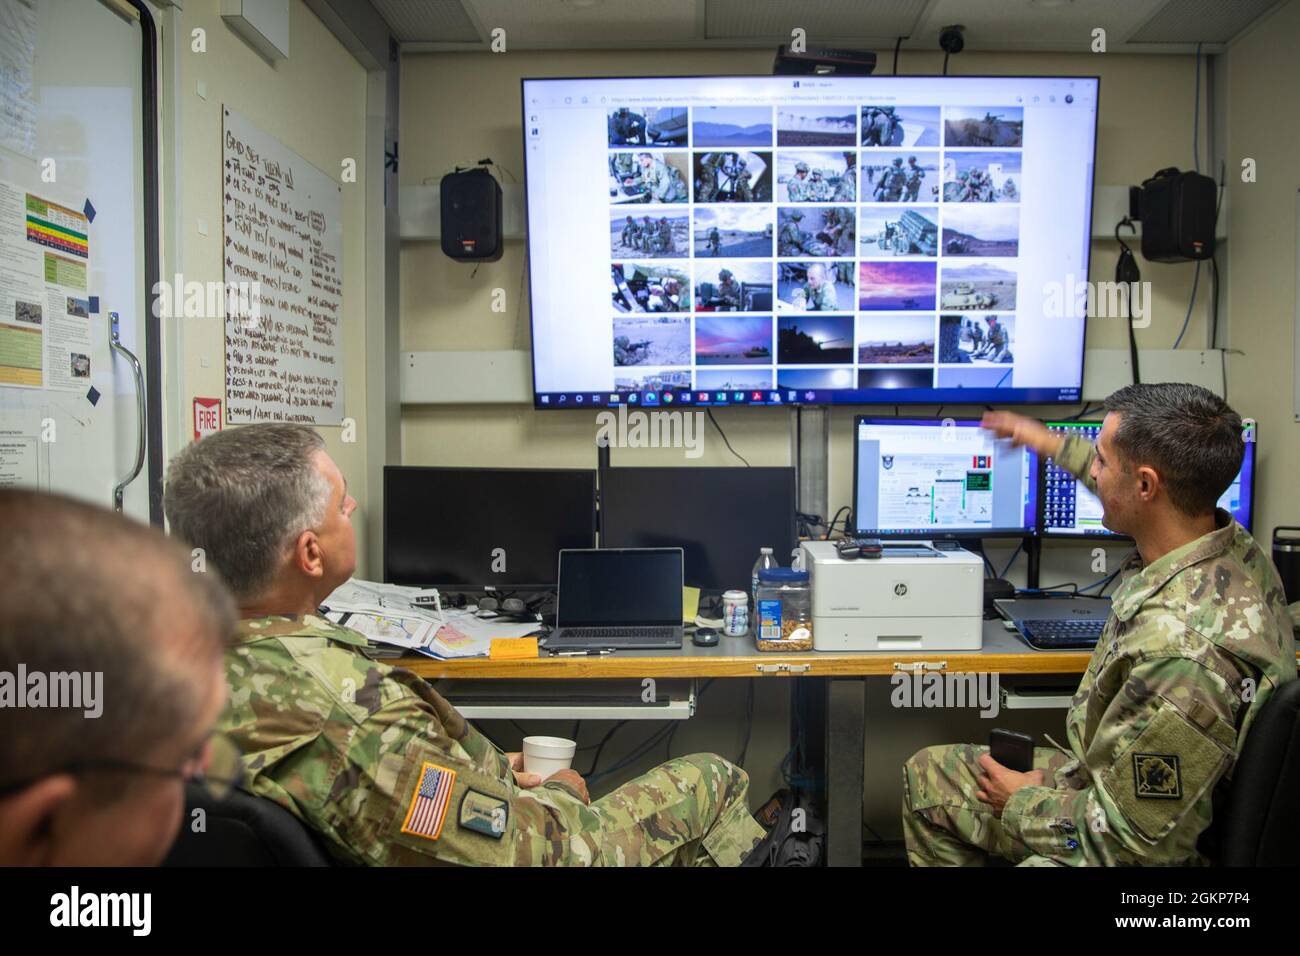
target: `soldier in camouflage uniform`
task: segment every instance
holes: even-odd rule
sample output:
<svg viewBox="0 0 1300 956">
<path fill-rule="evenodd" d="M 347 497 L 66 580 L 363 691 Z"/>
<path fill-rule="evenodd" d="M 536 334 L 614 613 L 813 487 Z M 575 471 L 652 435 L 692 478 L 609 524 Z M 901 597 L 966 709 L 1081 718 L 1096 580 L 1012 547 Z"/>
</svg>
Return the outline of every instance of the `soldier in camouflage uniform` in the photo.
<svg viewBox="0 0 1300 956">
<path fill-rule="evenodd" d="M 997 316 L 989 316 L 985 319 L 989 327 L 987 348 L 985 353 L 991 362 L 1000 363 L 1011 361 L 1009 349 L 1009 342 L 1004 324 L 998 321 Z"/>
<path fill-rule="evenodd" d="M 741 290 L 731 271 L 723 268 L 718 275 L 719 280 L 714 297 L 720 311 L 736 310 L 740 308 L 741 296 Z"/>
<path fill-rule="evenodd" d="M 752 180 L 753 174 L 747 167 L 747 161 L 742 158 L 738 160 L 736 175 L 737 184 L 736 192 L 741 202 L 753 202 Z"/>
<path fill-rule="evenodd" d="M 611 154 L 609 164 L 611 173 L 618 181 L 625 195 L 635 195 L 641 192 L 641 171 L 633 154 L 629 152 L 617 152 Z"/>
<path fill-rule="evenodd" d="M 906 184 L 906 175 L 902 168 L 902 157 L 895 157 L 891 165 L 882 172 L 876 186 L 875 197 L 878 201 L 897 202 L 902 199 Z"/>
<path fill-rule="evenodd" d="M 641 252 L 649 252 L 654 244 L 654 239 L 655 229 L 654 220 L 647 216 L 641 216 Z"/>
<path fill-rule="evenodd" d="M 654 238 L 653 251 L 657 253 L 672 251 L 672 228 L 668 221 L 665 217 L 661 217 L 656 224 L 656 232 Z"/>
<path fill-rule="evenodd" d="M 652 154 L 644 152 L 637 155 L 642 171 L 642 181 L 647 202 L 685 202 L 687 198 L 687 189 L 678 170 Z"/>
<path fill-rule="evenodd" d="M 835 311 L 837 307 L 837 297 L 832 278 L 827 276 L 826 267 L 820 263 L 814 263 L 807 268 L 804 290 L 804 309 L 808 311 Z"/>
<path fill-rule="evenodd" d="M 906 172 L 906 192 L 905 197 L 907 202 L 916 202 L 919 197 L 920 188 L 925 176 L 925 170 L 918 165 L 916 156 L 908 156 Z"/>
<path fill-rule="evenodd" d="M 635 222 L 632 217 L 628 215 L 621 234 L 621 245 L 625 248 L 635 249 L 639 230 Z"/>
<path fill-rule="evenodd" d="M 796 163 L 794 176 L 787 181 L 786 185 L 789 202 L 801 202 L 812 201 L 812 196 L 809 187 L 808 177 L 809 173 L 809 165 L 801 161 Z"/>
<path fill-rule="evenodd" d="M 803 217 L 803 212 L 799 210 L 792 210 L 781 228 L 778 238 L 780 256 L 789 256 L 803 254 L 806 237 L 799 224 Z"/>
<path fill-rule="evenodd" d="M 715 226 L 710 228 L 707 238 L 707 249 L 713 257 L 720 255 L 721 243 L 721 238 L 719 230 Z"/>
<path fill-rule="evenodd" d="M 349 517 L 356 504 L 316 432 L 294 424 L 255 424 L 217 434 L 187 447 L 170 465 L 166 495 L 166 512 L 174 533 L 204 551 L 237 595 L 244 621 L 225 658 L 232 695 L 221 723 L 245 752 L 245 788 L 286 808 L 322 837 L 332 855 L 342 862 L 373 865 L 737 865 L 763 833 L 748 811 L 746 773 L 718 756 L 698 755 L 676 758 L 589 804 L 584 780 L 573 770 L 560 771 L 544 781 L 523 773 L 519 756 L 503 754 L 418 676 L 367 656 L 364 636 L 316 616 L 315 609 L 355 568 L 355 543 Z"/>
<path fill-rule="evenodd" d="M 829 200 L 831 196 L 831 188 L 829 183 L 824 177 L 824 170 L 820 168 L 812 168 L 808 185 L 808 197 L 810 201 L 821 202 Z"/>
<path fill-rule="evenodd" d="M 1138 550 L 1121 569 L 1112 611 L 1066 717 L 1066 746 L 1035 749 L 1034 771 L 1021 775 L 994 762 L 983 746 L 931 747 L 915 755 L 905 764 L 904 829 L 910 861 L 917 865 L 979 864 L 991 853 L 1025 865 L 1189 865 L 1214 862 L 1213 811 L 1228 789 L 1234 767 L 1260 706 L 1284 683 L 1296 678 L 1295 640 L 1278 573 L 1250 534 L 1214 503 L 1239 469 L 1243 451 L 1241 419 L 1218 397 L 1196 385 L 1164 384 L 1127 386 L 1106 399 L 1107 417 L 1095 448 L 1075 436 L 1062 438 L 1033 420 L 1009 413 L 989 413 L 983 423 L 999 436 L 1033 448 L 1079 477 L 1102 501 L 1106 527 L 1133 536 Z"/>
<path fill-rule="evenodd" d="M 721 163 L 721 155 L 717 153 L 706 153 L 700 160 L 700 170 L 696 198 L 696 202 L 712 202 L 717 192 L 717 177 L 718 167 Z"/>
<path fill-rule="evenodd" d="M 856 186 L 857 170 L 856 163 L 853 159 L 849 159 L 845 172 L 841 174 L 834 186 L 831 197 L 831 201 L 842 202 L 856 202 Z"/>
</svg>

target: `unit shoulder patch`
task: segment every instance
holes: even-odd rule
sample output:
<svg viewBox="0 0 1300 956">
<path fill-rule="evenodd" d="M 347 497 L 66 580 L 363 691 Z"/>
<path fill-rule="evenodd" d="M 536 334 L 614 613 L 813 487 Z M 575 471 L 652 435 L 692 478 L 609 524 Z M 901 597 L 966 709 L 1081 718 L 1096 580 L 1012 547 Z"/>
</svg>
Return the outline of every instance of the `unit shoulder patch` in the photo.
<svg viewBox="0 0 1300 956">
<path fill-rule="evenodd" d="M 1178 757 L 1174 755 L 1135 753 L 1133 757 L 1134 791 L 1137 798 L 1181 800 L 1182 792 L 1182 784 Z"/>
<path fill-rule="evenodd" d="M 473 789 L 466 789 L 460 805 L 458 823 L 461 828 L 498 840 L 504 836 L 509 816 L 509 801 L 503 798 L 494 797 Z"/>
</svg>

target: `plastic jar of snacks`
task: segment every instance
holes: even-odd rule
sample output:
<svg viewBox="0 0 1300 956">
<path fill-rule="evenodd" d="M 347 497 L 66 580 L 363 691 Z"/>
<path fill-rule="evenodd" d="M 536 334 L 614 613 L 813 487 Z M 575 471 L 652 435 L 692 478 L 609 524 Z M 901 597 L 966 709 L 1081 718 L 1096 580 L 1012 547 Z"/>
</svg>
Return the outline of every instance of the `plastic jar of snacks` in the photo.
<svg viewBox="0 0 1300 956">
<path fill-rule="evenodd" d="M 757 627 L 756 646 L 759 651 L 804 651 L 813 649 L 813 628 L 811 612 L 811 586 L 808 572 L 778 567 L 760 570 L 756 604 Z"/>
</svg>

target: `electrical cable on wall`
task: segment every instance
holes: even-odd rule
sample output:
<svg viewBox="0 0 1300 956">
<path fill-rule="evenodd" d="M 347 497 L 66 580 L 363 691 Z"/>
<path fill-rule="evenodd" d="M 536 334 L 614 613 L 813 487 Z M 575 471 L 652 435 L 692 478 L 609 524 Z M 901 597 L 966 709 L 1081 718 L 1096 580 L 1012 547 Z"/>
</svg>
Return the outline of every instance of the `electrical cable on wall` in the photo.
<svg viewBox="0 0 1300 956">
<path fill-rule="evenodd" d="M 1115 280 L 1124 298 L 1128 332 L 1133 384 L 1139 384 L 1140 378 L 1139 359 L 1132 313 L 1132 294 L 1134 287 L 1141 279 L 1140 272 L 1131 249 L 1120 236 L 1120 229 L 1126 226 L 1136 235 L 1138 229 L 1129 217 L 1125 216 L 1115 227 L 1115 237 L 1121 249 L 1115 271 Z"/>
</svg>

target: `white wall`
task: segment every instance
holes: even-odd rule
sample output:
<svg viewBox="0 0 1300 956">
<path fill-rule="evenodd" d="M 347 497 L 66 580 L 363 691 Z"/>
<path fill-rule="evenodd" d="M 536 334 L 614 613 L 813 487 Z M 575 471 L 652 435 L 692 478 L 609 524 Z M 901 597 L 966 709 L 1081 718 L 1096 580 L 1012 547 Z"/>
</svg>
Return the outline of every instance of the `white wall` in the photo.
<svg viewBox="0 0 1300 956">
<path fill-rule="evenodd" d="M 1300 2 L 1292 0 L 1252 28 L 1227 54 L 1228 111 L 1227 204 L 1229 212 L 1228 266 L 1225 281 L 1233 321 L 1228 340 L 1233 350 L 1228 357 L 1228 396 L 1235 409 L 1258 420 L 1262 466 L 1257 481 L 1256 537 L 1267 544 L 1275 525 L 1300 525 L 1300 506 L 1295 493 L 1300 454 L 1294 409 L 1296 290 L 1297 190 L 1300 186 L 1300 132 L 1294 95 L 1300 88 L 1300 61 L 1295 52 L 1300 42 Z M 1257 182 L 1241 182 L 1242 161 L 1253 158 L 1258 169 Z"/>
<path fill-rule="evenodd" d="M 164 264 L 164 279 L 180 271 L 186 281 L 223 282 L 221 171 L 222 105 L 229 106 L 337 181 L 344 158 L 356 160 L 357 182 L 342 184 L 343 267 L 342 339 L 345 415 L 356 421 L 357 441 L 344 444 L 339 427 L 320 427 L 330 452 L 348 478 L 350 492 L 360 504 L 353 521 L 358 533 L 359 574 L 373 573 L 366 566 L 365 517 L 371 493 L 366 476 L 365 339 L 365 192 L 366 72 L 301 0 L 291 2 L 290 56 L 271 65 L 250 48 L 220 19 L 220 0 L 189 0 L 175 20 L 180 44 L 174 70 L 179 118 L 179 203 L 175 261 Z M 224 325 L 221 316 L 177 320 L 182 354 L 181 415 L 188 431 L 193 396 L 222 397 L 224 415 Z M 194 29 L 206 32 L 206 53 L 190 49 Z M 207 223 L 208 235 L 198 233 L 199 219 Z M 175 224 L 164 216 L 168 229 Z"/>
</svg>

